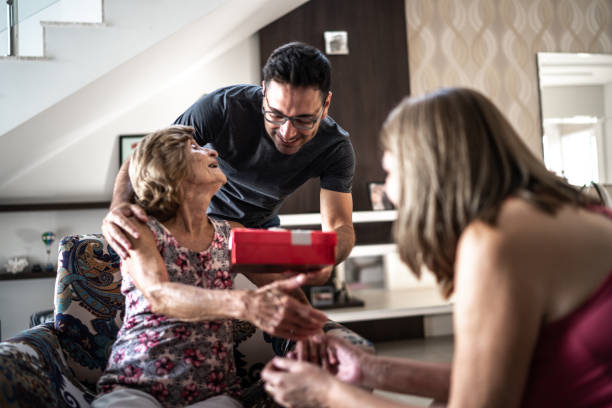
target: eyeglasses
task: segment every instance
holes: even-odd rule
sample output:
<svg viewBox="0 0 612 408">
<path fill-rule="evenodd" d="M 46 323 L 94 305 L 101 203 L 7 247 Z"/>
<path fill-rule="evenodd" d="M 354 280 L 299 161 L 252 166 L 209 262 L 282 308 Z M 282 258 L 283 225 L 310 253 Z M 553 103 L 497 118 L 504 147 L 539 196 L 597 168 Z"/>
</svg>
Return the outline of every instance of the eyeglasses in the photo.
<svg viewBox="0 0 612 408">
<path fill-rule="evenodd" d="M 266 121 L 277 126 L 282 126 L 289 120 L 295 129 L 304 130 L 309 130 L 313 129 L 318 120 L 321 118 L 324 108 L 322 104 L 319 114 L 315 117 L 311 115 L 306 115 L 288 116 L 276 111 L 265 110 L 262 104 L 262 112 Z M 264 94 L 264 98 L 268 107 L 270 105 L 267 99 L 267 95 Z"/>
</svg>

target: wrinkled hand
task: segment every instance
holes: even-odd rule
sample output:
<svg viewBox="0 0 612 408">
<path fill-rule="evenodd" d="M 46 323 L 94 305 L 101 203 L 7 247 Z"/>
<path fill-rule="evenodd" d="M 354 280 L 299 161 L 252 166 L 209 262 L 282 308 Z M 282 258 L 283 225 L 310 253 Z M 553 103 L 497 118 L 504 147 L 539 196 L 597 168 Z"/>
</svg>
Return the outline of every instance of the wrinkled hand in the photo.
<svg viewBox="0 0 612 408">
<path fill-rule="evenodd" d="M 135 204 L 126 203 L 122 203 L 112 208 L 108 213 L 103 220 L 101 228 L 104 236 L 108 243 L 123 260 L 129 256 L 128 251 L 132 246 L 127 234 L 136 239 L 140 238 L 136 228 L 136 222 L 146 222 L 148 218 L 144 210 L 139 206 Z"/>
<path fill-rule="evenodd" d="M 317 335 L 301 341 L 297 342 L 295 349 L 286 356 L 294 360 L 307 361 L 319 365 L 325 370 L 343 382 L 360 385 L 364 378 L 364 373 L 362 369 L 369 354 L 362 349 L 343 339 L 328 335 Z"/>
<path fill-rule="evenodd" d="M 276 357 L 266 365 L 261 374 L 265 382 L 265 390 L 280 404 L 285 407 L 294 408 L 311 408 L 327 406 L 327 393 L 331 388 L 331 383 L 334 379 L 318 367 L 309 363 Z"/>
<path fill-rule="evenodd" d="M 309 362 L 325 368 L 330 364 L 327 357 L 327 346 L 325 342 L 320 339 L 321 335 L 316 335 L 297 342 L 293 350 L 287 353 L 286 357 L 295 360 Z"/>
<path fill-rule="evenodd" d="M 290 293 L 304 284 L 305 279 L 302 274 L 291 278 L 277 281 L 253 291 L 248 291 L 245 306 L 245 319 L 249 321 L 264 331 L 274 336 L 295 340 L 303 339 L 309 336 L 320 333 L 324 324 L 328 319 L 325 314 L 293 298 Z"/>
</svg>

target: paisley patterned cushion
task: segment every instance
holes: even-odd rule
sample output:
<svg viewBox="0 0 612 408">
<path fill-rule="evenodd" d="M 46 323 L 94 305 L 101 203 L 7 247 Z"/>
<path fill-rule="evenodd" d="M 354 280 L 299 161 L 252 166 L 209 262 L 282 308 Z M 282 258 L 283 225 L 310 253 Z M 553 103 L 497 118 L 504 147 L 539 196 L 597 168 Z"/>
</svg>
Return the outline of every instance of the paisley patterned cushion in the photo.
<svg viewBox="0 0 612 408">
<path fill-rule="evenodd" d="M 61 242 L 59 251 L 58 274 L 56 280 L 55 307 L 55 329 L 60 333 L 59 338 L 70 367 L 91 392 L 95 392 L 95 385 L 104 370 L 112 345 L 123 319 L 124 305 L 124 298 L 120 291 L 121 285 L 120 258 L 106 242 L 100 234 L 67 236 Z"/>
<path fill-rule="evenodd" d="M 5 342 L 0 343 L 0 406 L 4 408 L 25 407 L 88 407 L 94 396 L 74 375 L 67 365 L 52 323 L 47 323 L 25 331 Z"/>
</svg>

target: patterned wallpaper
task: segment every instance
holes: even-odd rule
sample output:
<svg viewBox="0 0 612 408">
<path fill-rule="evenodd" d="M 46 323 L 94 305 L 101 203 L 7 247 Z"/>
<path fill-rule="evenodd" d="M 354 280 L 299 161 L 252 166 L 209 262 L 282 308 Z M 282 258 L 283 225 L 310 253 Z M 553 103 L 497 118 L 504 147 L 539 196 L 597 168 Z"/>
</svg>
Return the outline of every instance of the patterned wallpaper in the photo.
<svg viewBox="0 0 612 408">
<path fill-rule="evenodd" d="M 438 88 L 448 86 L 465 86 L 477 89 L 490 97 L 507 116 L 530 147 L 538 157 L 542 157 L 541 136 L 536 57 L 536 52 L 571 52 L 612 53 L 612 0 L 406 0 L 406 10 L 410 79 L 412 95 L 419 95 Z"/>
</svg>

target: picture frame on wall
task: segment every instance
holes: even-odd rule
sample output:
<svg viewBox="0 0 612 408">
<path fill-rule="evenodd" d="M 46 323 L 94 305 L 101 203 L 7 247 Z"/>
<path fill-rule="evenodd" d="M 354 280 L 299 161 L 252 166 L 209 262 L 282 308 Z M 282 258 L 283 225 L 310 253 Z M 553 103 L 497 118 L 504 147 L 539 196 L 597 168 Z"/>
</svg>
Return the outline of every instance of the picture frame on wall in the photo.
<svg viewBox="0 0 612 408">
<path fill-rule="evenodd" d="M 349 55 L 348 42 L 348 35 L 347 31 L 324 31 L 325 49 L 325 53 L 329 55 Z"/>
<path fill-rule="evenodd" d="M 384 190 L 384 182 L 369 182 L 368 187 L 370 202 L 372 210 L 389 210 L 394 209 L 394 206 L 388 198 Z"/>
<path fill-rule="evenodd" d="M 119 135 L 119 168 L 123 163 L 132 153 L 135 149 L 138 143 L 146 134 L 136 134 L 132 135 Z"/>
</svg>

